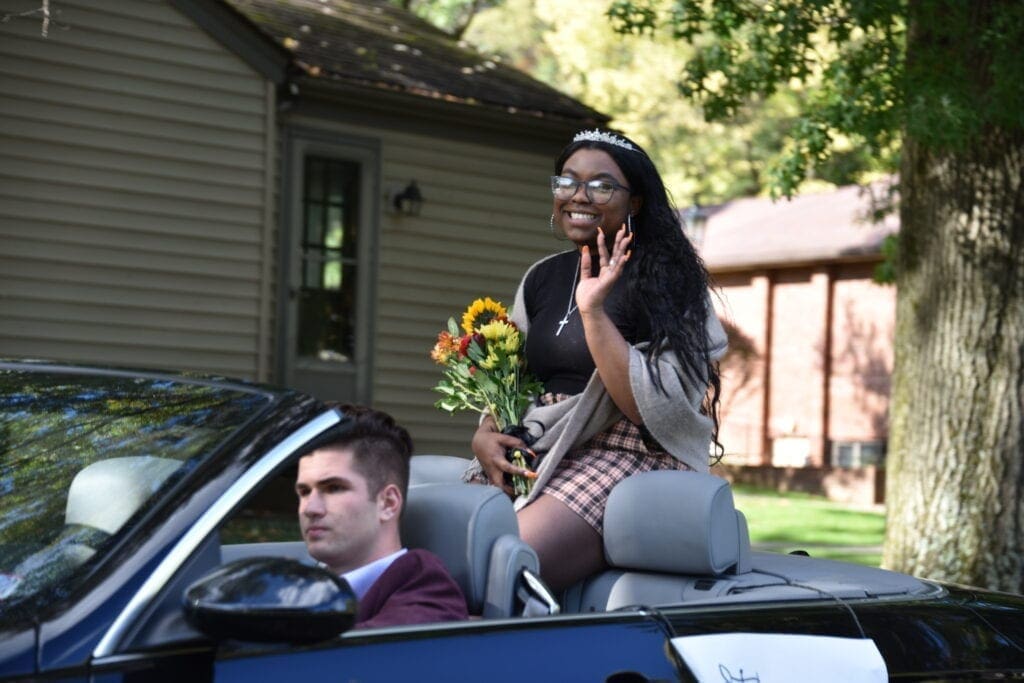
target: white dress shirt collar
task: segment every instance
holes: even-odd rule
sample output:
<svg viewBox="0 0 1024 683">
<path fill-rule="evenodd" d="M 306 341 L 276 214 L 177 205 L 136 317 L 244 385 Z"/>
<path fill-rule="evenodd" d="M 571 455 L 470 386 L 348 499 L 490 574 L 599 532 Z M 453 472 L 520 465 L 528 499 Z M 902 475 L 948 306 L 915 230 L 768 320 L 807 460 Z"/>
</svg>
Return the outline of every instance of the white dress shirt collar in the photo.
<svg viewBox="0 0 1024 683">
<path fill-rule="evenodd" d="M 403 548 L 396 552 L 381 558 L 361 567 L 354 569 L 340 576 L 347 581 L 359 600 L 361 600 L 368 590 L 396 559 L 408 551 Z"/>
</svg>

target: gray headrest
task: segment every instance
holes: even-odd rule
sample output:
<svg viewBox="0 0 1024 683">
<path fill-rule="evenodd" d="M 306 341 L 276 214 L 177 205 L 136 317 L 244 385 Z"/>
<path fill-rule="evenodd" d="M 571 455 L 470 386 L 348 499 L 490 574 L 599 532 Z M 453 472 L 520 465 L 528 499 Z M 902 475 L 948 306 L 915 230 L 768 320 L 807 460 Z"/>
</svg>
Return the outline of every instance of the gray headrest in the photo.
<svg viewBox="0 0 1024 683">
<path fill-rule="evenodd" d="M 489 562 L 492 546 L 497 538 L 506 534 L 518 535 L 518 522 L 510 500 L 498 488 L 480 485 L 439 483 L 410 487 L 401 526 L 402 543 L 408 547 L 429 549 L 440 557 L 464 593 L 471 613 L 481 613 L 485 602 Z"/>
<path fill-rule="evenodd" d="M 410 460 L 410 486 L 435 483 L 457 483 L 462 481 L 462 475 L 470 464 L 469 460 L 460 457 L 447 455 L 415 455 Z"/>
<path fill-rule="evenodd" d="M 113 535 L 148 500 L 170 475 L 182 466 L 182 461 L 150 456 L 134 456 L 108 459 L 90 464 L 77 474 L 69 487 L 65 519 L 66 524 L 81 524 L 98 529 Z"/>
<path fill-rule="evenodd" d="M 735 510 L 730 485 L 722 478 L 708 474 L 683 471 L 650 471 L 631 476 L 616 485 L 608 499 L 604 521 L 604 539 L 606 560 L 614 567 L 691 575 L 718 575 L 730 569 L 741 572 L 750 548 L 745 523 Z"/>
</svg>

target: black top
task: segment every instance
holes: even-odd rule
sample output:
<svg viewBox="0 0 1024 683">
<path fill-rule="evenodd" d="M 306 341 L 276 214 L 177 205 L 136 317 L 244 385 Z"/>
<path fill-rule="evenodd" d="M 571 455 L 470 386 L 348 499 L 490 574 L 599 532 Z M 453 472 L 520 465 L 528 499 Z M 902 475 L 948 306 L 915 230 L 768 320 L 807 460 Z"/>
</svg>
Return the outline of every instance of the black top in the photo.
<svg viewBox="0 0 1024 683">
<path fill-rule="evenodd" d="M 527 317 L 530 323 L 526 347 L 526 356 L 529 369 L 544 385 L 546 391 L 567 394 L 579 394 L 596 368 L 586 344 L 581 318 L 575 307 L 575 294 L 573 283 L 580 261 L 580 253 L 574 250 L 559 254 L 543 262 L 530 272 L 524 284 L 524 297 Z M 628 289 L 626 273 L 616 282 L 605 303 L 605 310 L 627 342 L 634 344 L 650 339 L 650 324 Z M 556 334 L 569 308 L 573 308 L 560 334 Z"/>
</svg>

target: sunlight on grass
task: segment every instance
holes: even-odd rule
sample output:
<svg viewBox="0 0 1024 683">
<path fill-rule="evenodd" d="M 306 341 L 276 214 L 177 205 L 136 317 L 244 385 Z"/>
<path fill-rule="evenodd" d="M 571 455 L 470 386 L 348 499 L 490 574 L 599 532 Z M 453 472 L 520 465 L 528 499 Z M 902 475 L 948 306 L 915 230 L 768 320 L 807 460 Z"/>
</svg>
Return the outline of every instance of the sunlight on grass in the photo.
<svg viewBox="0 0 1024 683">
<path fill-rule="evenodd" d="M 880 547 L 884 537 L 885 515 L 881 512 L 852 508 L 820 497 L 802 493 L 782 493 L 736 486 L 734 492 L 736 507 L 744 513 L 748 523 L 752 543 L 774 551 L 785 552 L 796 549 L 805 549 L 814 557 L 846 561 L 875 566 L 880 564 Z"/>
<path fill-rule="evenodd" d="M 818 558 L 847 562 L 874 567 L 879 567 L 881 563 L 881 553 L 851 553 L 839 551 L 831 548 L 819 548 L 812 549 L 811 555 Z"/>
</svg>

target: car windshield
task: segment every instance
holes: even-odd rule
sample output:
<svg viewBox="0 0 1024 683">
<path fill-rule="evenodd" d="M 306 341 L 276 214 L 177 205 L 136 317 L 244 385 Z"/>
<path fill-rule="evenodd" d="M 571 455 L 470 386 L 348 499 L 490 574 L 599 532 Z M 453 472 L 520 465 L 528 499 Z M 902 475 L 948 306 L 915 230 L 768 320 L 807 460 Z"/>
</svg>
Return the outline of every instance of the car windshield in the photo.
<svg viewBox="0 0 1024 683">
<path fill-rule="evenodd" d="M 36 596 L 33 605 L 45 605 L 49 594 L 58 599 L 130 529 L 159 493 L 179 479 L 273 400 L 271 395 L 248 387 L 174 378 L 30 371 L 0 367 L 0 612 Z"/>
</svg>

